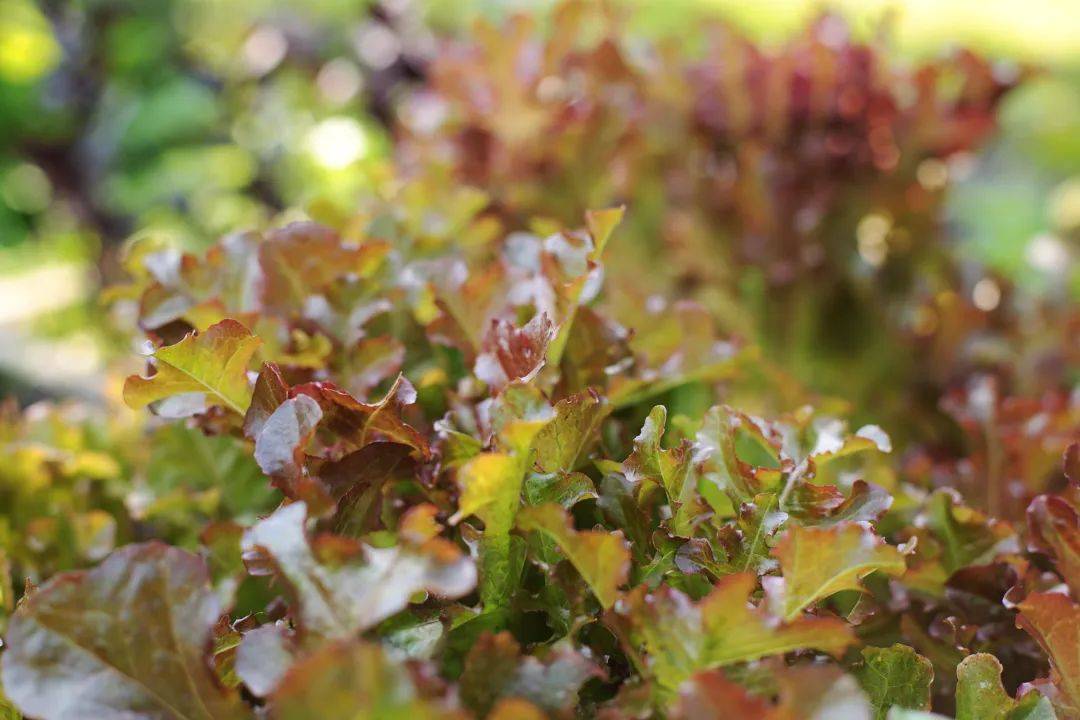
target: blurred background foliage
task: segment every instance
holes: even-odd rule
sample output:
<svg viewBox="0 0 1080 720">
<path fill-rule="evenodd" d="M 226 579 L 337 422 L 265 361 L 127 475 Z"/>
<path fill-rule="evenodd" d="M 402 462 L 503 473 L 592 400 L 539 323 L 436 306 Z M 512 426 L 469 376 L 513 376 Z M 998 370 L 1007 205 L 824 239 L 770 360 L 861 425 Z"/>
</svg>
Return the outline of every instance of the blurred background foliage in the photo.
<svg viewBox="0 0 1080 720">
<path fill-rule="evenodd" d="M 226 232 L 308 214 L 322 220 L 345 217 L 394 173 L 395 129 L 404 105 L 416 120 L 424 115 L 409 103 L 430 80 L 445 38 L 469 37 L 475 20 L 503 21 L 513 10 L 526 9 L 549 23 L 549 2 L 353 0 L 0 0 L 0 383 L 25 401 L 45 396 L 108 395 L 108 358 L 129 356 L 132 346 L 98 301 L 98 288 L 119 278 L 120 241 L 137 237 L 196 251 Z M 885 51 L 897 67 L 946 56 L 958 42 L 992 58 L 995 82 L 1031 75 L 1002 101 L 996 134 L 977 152 L 949 153 L 948 166 L 924 166 L 920 182 L 947 172 L 948 188 L 942 200 L 948 235 L 960 243 L 959 287 L 975 305 L 997 305 L 1015 286 L 1034 299 L 1052 297 L 1070 304 L 1080 292 L 1075 264 L 1080 216 L 1080 12 L 1067 0 L 977 2 L 973 0 L 872 2 L 835 3 L 854 35 Z M 798 35 L 821 9 L 814 3 L 791 0 L 751 3 L 714 0 L 626 1 L 624 54 L 650 42 L 661 48 L 674 41 L 686 58 L 705 57 L 709 51 L 698 29 L 704 20 L 725 20 L 767 49 Z M 522 212 L 573 222 L 581 206 L 625 198 L 597 189 L 609 166 L 580 181 L 565 213 L 523 201 Z M 660 222 L 658 200 L 642 190 L 632 199 L 628 242 L 643 243 Z M 868 223 L 851 222 L 862 258 L 872 267 L 892 218 L 870 214 Z M 809 357 L 803 379 L 822 371 Z M 746 272 L 740 292 L 764 292 L 745 289 L 757 276 Z M 655 133 L 670 132 L 660 117 Z M 727 324 L 738 325 L 739 305 Z M 831 391 L 835 379 L 818 383 Z M 721 302 L 710 307 L 723 317 Z"/>
</svg>

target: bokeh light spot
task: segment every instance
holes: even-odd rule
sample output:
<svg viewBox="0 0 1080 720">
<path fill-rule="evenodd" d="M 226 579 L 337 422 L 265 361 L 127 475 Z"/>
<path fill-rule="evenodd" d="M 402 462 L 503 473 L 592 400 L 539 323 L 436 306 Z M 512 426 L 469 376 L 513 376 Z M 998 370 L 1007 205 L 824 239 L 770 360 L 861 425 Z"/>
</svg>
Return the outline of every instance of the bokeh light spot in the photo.
<svg viewBox="0 0 1080 720">
<path fill-rule="evenodd" d="M 370 145 L 368 136 L 357 121 L 346 117 L 332 117 L 319 122 L 306 136 L 306 148 L 319 165 L 332 169 L 343 169 L 366 155 Z"/>
<path fill-rule="evenodd" d="M 978 309 L 984 312 L 991 312 L 997 308 L 1001 299 L 1001 290 L 998 284 L 992 279 L 987 277 L 980 280 L 975 284 L 972 293 L 972 301 Z"/>
<path fill-rule="evenodd" d="M 930 191 L 935 191 L 943 189 L 947 183 L 948 179 L 948 166 L 942 160 L 935 158 L 928 158 L 919 164 L 916 171 L 916 176 L 918 181 L 923 188 Z"/>
<path fill-rule="evenodd" d="M 316 84 L 322 97 L 329 102 L 336 105 L 342 105 L 353 99 L 363 87 L 363 80 L 360 70 L 356 64 L 345 58 L 337 58 L 325 64 L 318 73 L 316 79 Z"/>
<path fill-rule="evenodd" d="M 61 49 L 54 36 L 49 22 L 31 3 L 20 0 L 0 0 L 0 79 L 14 83 L 32 82 L 51 71 L 60 61 Z"/>
<path fill-rule="evenodd" d="M 288 49 L 288 41 L 282 32 L 273 26 L 262 26 L 255 29 L 244 43 L 242 52 L 244 65 L 250 74 L 256 76 L 264 75 L 274 69 L 286 56 Z"/>
<path fill-rule="evenodd" d="M 888 254 L 888 245 L 886 239 L 891 228 L 891 219 L 881 214 L 873 213 L 865 216 L 860 221 L 856 229 L 857 248 L 860 256 L 866 263 L 874 267 L 880 267 L 885 261 Z"/>
</svg>

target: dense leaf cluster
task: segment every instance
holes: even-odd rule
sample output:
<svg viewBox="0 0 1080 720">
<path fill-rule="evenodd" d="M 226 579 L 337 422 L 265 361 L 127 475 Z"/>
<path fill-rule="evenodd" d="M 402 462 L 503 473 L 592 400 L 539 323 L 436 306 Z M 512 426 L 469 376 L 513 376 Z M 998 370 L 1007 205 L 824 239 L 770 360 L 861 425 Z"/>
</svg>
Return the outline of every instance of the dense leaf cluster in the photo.
<svg viewBox="0 0 1080 720">
<path fill-rule="evenodd" d="M 720 340 L 697 305 L 676 305 L 659 333 L 632 334 L 595 308 L 605 251 L 623 210 L 589 212 L 585 229 L 487 242 L 467 254 L 455 244 L 390 242 L 394 229 L 385 215 L 349 237 L 311 223 L 226 238 L 202 258 L 163 251 L 133 252 L 134 283 L 123 291 L 139 299 L 142 326 L 157 342 L 147 376 L 129 376 L 122 392 L 128 405 L 153 408 L 165 438 L 180 426 L 223 454 L 243 451 L 258 467 L 252 477 L 223 470 L 221 491 L 239 494 L 237 516 L 271 509 L 251 489 L 228 486 L 269 482 L 284 498 L 276 510 L 251 521 L 219 520 L 201 532 L 197 554 L 153 541 L 128 545 L 91 570 L 63 573 L 27 592 L 9 621 L 2 676 L 8 698 L 31 717 L 341 717 L 685 717 L 712 717 L 734 705 L 747 717 L 901 717 L 898 708 L 927 709 L 934 691 L 963 718 L 984 717 L 984 705 L 1022 717 L 1071 716 L 1076 707 L 1075 604 L 1054 585 L 1073 582 L 1078 511 L 1072 494 L 1042 496 L 1031 506 L 1029 538 L 960 504 L 956 494 L 908 486 L 890 464 L 891 440 L 877 425 L 850 431 L 843 420 L 805 408 L 768 420 L 719 403 L 698 414 L 673 413 L 657 400 L 741 384 L 754 355 Z M 1012 705 L 995 655 L 1008 661 L 1010 684 L 1051 673 Z M 141 522 L 168 524 L 144 508 L 127 508 Z M 184 512 L 198 513 L 199 498 L 176 499 Z"/>
<path fill-rule="evenodd" d="M 668 47 L 642 56 L 609 25 L 589 36 L 588 5 L 566 4 L 546 41 L 521 22 L 441 51 L 419 105 L 442 108 L 439 127 L 401 127 L 401 179 L 383 185 L 346 218 L 314 207 L 321 219 L 231 235 L 197 255 L 144 236 L 126 248 L 127 280 L 106 299 L 147 335 L 145 366 L 117 391 L 137 415 L 62 407 L 3 408 L 0 474 L 6 509 L 0 539 L 5 648 L 1 658 L 5 713 L 49 720 L 64 718 L 671 718 L 927 718 L 931 710 L 961 719 L 1080 718 L 1080 408 L 1071 380 L 1070 308 L 1004 303 L 997 315 L 972 307 L 959 262 L 936 234 L 940 187 L 926 181 L 926 164 L 971 148 L 992 126 L 994 104 L 1007 85 L 971 56 L 909 75 L 879 67 L 874 52 L 849 40 L 830 18 L 774 55 L 715 30 L 711 54 L 690 62 Z M 857 221 L 871 208 L 892 212 L 883 263 L 870 275 Z M 846 393 L 836 379 L 868 365 L 894 375 L 876 392 L 861 372 Z M 840 340 L 806 366 L 808 348 Z"/>
</svg>

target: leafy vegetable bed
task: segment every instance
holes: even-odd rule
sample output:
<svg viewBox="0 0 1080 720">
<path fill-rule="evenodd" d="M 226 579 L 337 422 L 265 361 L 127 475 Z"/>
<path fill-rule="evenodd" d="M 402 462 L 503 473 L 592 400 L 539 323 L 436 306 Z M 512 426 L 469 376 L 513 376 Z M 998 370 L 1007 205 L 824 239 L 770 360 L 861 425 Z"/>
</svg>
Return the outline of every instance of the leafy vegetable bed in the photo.
<svg viewBox="0 0 1080 720">
<path fill-rule="evenodd" d="M 579 2 L 556 9 L 548 36 L 523 19 L 440 49 L 415 100 L 442 124 L 402 112 L 392 172 L 356 209 L 313 203 L 310 221 L 228 236 L 198 255 L 144 237 L 127 244 L 124 282 L 104 299 L 145 334 L 145 367 L 115 387 L 130 410 L 63 405 L 0 408 L 0 617 L 4 630 L 2 712 L 41 720 L 296 718 L 850 719 L 1031 720 L 1080 716 L 1080 395 L 1076 391 L 1076 305 L 1025 296 L 972 269 L 943 238 L 940 208 L 951 164 L 991 132 L 998 100 L 1020 79 L 966 53 L 907 72 L 890 67 L 828 17 L 785 47 L 769 53 L 722 29 L 708 32 L 702 58 L 669 44 L 643 49 Z"/>
<path fill-rule="evenodd" d="M 1038 498 L 1030 508 L 1028 536 L 968 508 L 948 489 L 927 493 L 895 480 L 887 434 L 875 425 L 857 429 L 807 408 L 778 418 L 759 418 L 721 404 L 698 414 L 673 414 L 655 400 L 737 378 L 754 355 L 717 340 L 688 304 L 671 308 L 646 356 L 627 332 L 590 306 L 601 287 L 601 258 L 623 211 L 590 212 L 586 229 L 540 237 L 523 235 L 469 262 L 429 253 L 422 259 L 380 240 L 349 240 L 313 223 L 228 239 L 200 258 L 150 254 L 132 290 L 142 298 L 142 321 L 158 342 L 150 374 L 126 379 L 124 401 L 188 425 L 249 454 L 285 501 L 248 525 L 219 520 L 203 529 L 197 553 L 152 541 L 126 545 L 93 569 L 63 573 L 28 591 L 8 623 L 2 680 L 10 702 L 31 717 L 275 718 L 434 717 L 917 717 L 935 694 L 961 718 L 1074 716 L 1080 699 L 1080 673 L 1075 664 L 1080 610 L 1058 584 L 1076 586 L 1077 489 Z M 1040 678 L 1014 698 L 1001 686 L 999 657 L 1009 665 L 1008 682 Z M 165 307 L 181 308 L 184 321 L 153 325 Z M 1066 467 L 1075 483 L 1080 459 L 1073 444 Z M 412 383 L 398 372 L 404 362 L 414 369 Z"/>
</svg>

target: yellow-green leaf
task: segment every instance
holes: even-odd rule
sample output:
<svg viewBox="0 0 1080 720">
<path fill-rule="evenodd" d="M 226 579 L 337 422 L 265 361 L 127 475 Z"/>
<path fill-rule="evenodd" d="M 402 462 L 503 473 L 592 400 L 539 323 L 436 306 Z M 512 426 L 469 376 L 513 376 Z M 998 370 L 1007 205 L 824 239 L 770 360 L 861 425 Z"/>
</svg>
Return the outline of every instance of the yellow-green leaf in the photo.
<svg viewBox="0 0 1080 720">
<path fill-rule="evenodd" d="M 770 597 L 781 616 L 788 620 L 798 617 L 805 608 L 839 591 L 861 588 L 858 580 L 877 570 L 893 576 L 902 575 L 906 568 L 903 554 L 895 547 L 887 544 L 866 526 L 858 523 L 848 523 L 829 527 L 809 527 L 795 526 L 789 529 L 771 553 L 779 560 L 783 571 L 783 578 L 769 578 Z"/>
<path fill-rule="evenodd" d="M 608 241 L 615 228 L 621 221 L 625 213 L 625 206 L 616 207 L 600 210 L 588 210 L 585 214 L 587 226 L 593 242 L 593 249 L 589 259 L 596 261 L 601 257 Z"/>
<path fill-rule="evenodd" d="M 148 378 L 133 375 L 127 378 L 123 392 L 125 402 L 134 409 L 139 409 L 151 403 L 180 394 L 204 393 L 208 403 L 222 405 L 242 415 L 246 412 L 253 394 L 247 378 L 248 364 L 262 341 L 236 320 L 226 319 L 212 326 L 203 333 L 192 332 L 176 344 L 159 348 L 154 355 L 157 362 L 157 372 Z"/>
<path fill-rule="evenodd" d="M 462 490 L 458 511 L 450 520 L 453 524 L 473 514 L 485 522 L 480 550 L 481 568 L 481 598 L 487 608 L 503 605 L 513 591 L 513 584 L 516 580 L 513 543 L 510 534 L 519 505 L 524 472 L 521 461 L 514 455 L 498 453 L 485 453 L 475 457 L 458 471 L 458 483 Z"/>
<path fill-rule="evenodd" d="M 1037 691 L 1030 691 L 1018 700 L 1014 700 L 1005 690 L 1001 682 L 1002 665 L 995 656 L 987 653 L 977 653 L 967 657 L 957 666 L 956 705 L 956 720 L 1052 720 L 1056 717 L 1049 699 Z"/>
<path fill-rule="evenodd" d="M 458 471 L 458 483 L 462 490 L 457 513 L 450 519 L 453 524 L 470 515 L 477 515 L 484 523 L 486 532 L 505 534 L 512 528 L 520 496 L 523 473 L 519 460 L 510 454 L 496 453 L 485 453 L 474 458 Z"/>
<path fill-rule="evenodd" d="M 749 597 L 757 585 L 756 576 L 748 572 L 724 577 L 705 598 L 695 604 L 681 592 L 664 585 L 651 594 L 641 585 L 616 606 L 616 618 L 627 622 L 622 628 L 634 646 L 642 646 L 649 654 L 649 672 L 663 690 L 672 692 L 696 672 L 807 648 L 828 652 L 842 652 L 854 639 L 851 628 L 838 618 L 801 617 L 792 622 L 780 622 L 768 612 L 749 603 Z"/>
<path fill-rule="evenodd" d="M 554 407 L 555 417 L 541 428 L 533 441 L 536 454 L 536 464 L 543 472 L 572 471 L 580 465 L 583 457 L 595 439 L 601 424 L 610 412 L 610 405 L 600 396 L 593 392 L 583 392 L 560 400 Z"/>
<path fill-rule="evenodd" d="M 630 556 L 627 544 L 621 532 L 597 531 L 593 530 L 579 531 L 575 530 L 565 510 L 557 504 L 550 503 L 540 506 L 523 508 L 518 515 L 518 527 L 524 530 L 541 532 L 553 540 L 582 576 L 604 608 L 610 608 L 617 598 L 619 586 L 626 582 L 630 567 Z"/>
</svg>

